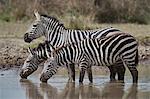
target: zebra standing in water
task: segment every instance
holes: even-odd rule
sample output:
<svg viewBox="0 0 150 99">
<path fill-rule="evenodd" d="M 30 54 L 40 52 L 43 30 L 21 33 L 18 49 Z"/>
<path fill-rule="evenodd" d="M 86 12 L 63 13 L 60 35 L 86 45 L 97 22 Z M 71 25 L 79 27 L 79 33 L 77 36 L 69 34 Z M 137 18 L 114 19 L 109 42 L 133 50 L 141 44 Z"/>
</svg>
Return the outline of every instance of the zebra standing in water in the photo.
<svg viewBox="0 0 150 99">
<path fill-rule="evenodd" d="M 58 65 L 59 66 L 64 66 L 62 65 L 73 63 L 78 65 L 80 69 L 80 73 L 79 82 L 82 83 L 84 77 L 85 71 L 87 68 L 91 68 L 91 66 L 111 66 L 121 60 L 127 66 L 131 73 L 133 78 L 133 83 L 137 83 L 138 81 L 138 72 L 136 68 L 136 67 L 138 63 L 138 43 L 133 36 L 125 34 L 117 34 L 115 35 L 99 39 L 85 39 L 77 43 L 69 44 L 65 46 L 58 49 L 56 49 L 48 42 L 43 43 L 42 46 L 40 46 L 32 50 L 31 51 L 31 52 L 33 56 L 37 56 L 37 53 L 43 53 L 43 57 L 40 58 L 46 57 L 50 57 L 48 62 L 49 63 L 45 65 L 43 70 L 41 74 L 40 80 L 43 82 L 47 82 L 48 79 L 57 72 Z M 25 64 L 23 65 L 33 65 L 32 61 L 31 60 Z"/>
<path fill-rule="evenodd" d="M 89 38 L 99 38 L 107 36 L 117 34 L 115 33 L 120 33 L 122 32 L 114 28 L 107 28 L 102 30 L 98 29 L 94 30 L 85 30 L 87 31 L 79 30 L 71 30 L 67 29 L 56 19 L 55 18 L 44 15 L 39 15 L 36 11 L 35 15 L 37 19 L 32 25 L 25 35 L 24 34 L 24 38 L 25 42 L 30 42 L 34 39 L 38 38 L 44 35 L 46 38 L 46 40 L 51 42 L 51 43 L 55 48 L 60 47 L 66 44 L 74 42 L 78 42 L 84 39 Z M 118 80 L 122 80 L 125 78 L 120 76 L 123 75 L 124 75 L 125 69 L 123 66 L 123 62 L 116 64 L 118 67 L 118 68 L 120 71 L 117 70 L 115 71 L 112 67 L 115 67 L 113 66 L 109 67 L 110 71 L 110 79 L 112 80 L 116 79 L 115 78 L 116 71 L 119 71 L 118 72 Z M 35 66 L 33 70 L 31 69 L 28 70 L 32 70 L 24 75 L 24 76 L 26 79 L 29 74 L 30 76 L 30 73 L 34 72 L 38 66 Z M 71 65 L 70 71 L 74 72 L 74 67 L 75 66 Z M 75 79 L 74 74 L 72 76 L 73 80 Z M 91 71 L 90 69 L 89 67 L 89 71 Z M 123 67 L 122 68 L 122 69 L 119 68 Z M 120 66 L 121 64 L 122 66 Z M 29 68 L 28 66 L 27 68 Z"/>
</svg>

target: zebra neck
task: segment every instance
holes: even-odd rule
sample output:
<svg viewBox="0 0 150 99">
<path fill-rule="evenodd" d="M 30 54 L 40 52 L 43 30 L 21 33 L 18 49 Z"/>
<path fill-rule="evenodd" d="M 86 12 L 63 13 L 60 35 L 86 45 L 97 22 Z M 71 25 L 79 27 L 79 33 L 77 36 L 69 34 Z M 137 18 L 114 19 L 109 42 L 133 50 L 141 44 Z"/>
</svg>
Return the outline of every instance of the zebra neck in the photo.
<svg viewBox="0 0 150 99">
<path fill-rule="evenodd" d="M 68 44 L 63 47 L 62 47 L 56 51 L 55 50 L 56 54 L 56 60 L 58 64 L 58 65 L 62 66 L 63 65 L 75 63 L 78 63 L 78 61 L 80 58 L 79 57 L 81 54 L 80 55 L 81 51 L 80 53 L 81 50 L 79 48 L 80 42 L 79 44 L 75 43 L 71 44 Z"/>
<path fill-rule="evenodd" d="M 48 57 L 48 44 L 47 43 L 49 42 L 43 42 L 45 43 L 40 43 L 38 47 L 34 49 L 33 50 L 35 54 L 35 56 L 36 56 L 38 60 L 46 60 Z"/>
<path fill-rule="evenodd" d="M 63 44 L 69 44 L 67 43 L 71 44 L 69 43 L 75 43 L 87 38 L 87 36 L 91 33 L 87 30 L 74 30 L 68 29 L 64 32 L 66 33 L 63 33 Z"/>
<path fill-rule="evenodd" d="M 66 29 L 62 27 L 58 27 L 57 29 L 57 27 L 52 31 L 50 32 L 49 30 L 47 40 L 51 42 L 51 46 L 52 44 L 55 48 L 60 47 L 64 45 L 65 41 L 64 37 L 68 36 L 67 35 Z"/>
</svg>

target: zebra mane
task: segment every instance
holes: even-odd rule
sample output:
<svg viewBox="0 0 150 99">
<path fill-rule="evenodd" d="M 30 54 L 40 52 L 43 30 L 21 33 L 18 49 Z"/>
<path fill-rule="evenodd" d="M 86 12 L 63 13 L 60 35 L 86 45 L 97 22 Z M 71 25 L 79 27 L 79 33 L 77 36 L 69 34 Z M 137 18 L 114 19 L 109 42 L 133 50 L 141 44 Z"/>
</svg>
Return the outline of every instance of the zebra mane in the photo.
<svg viewBox="0 0 150 99">
<path fill-rule="evenodd" d="M 56 18 L 52 16 L 48 16 L 48 15 L 43 14 L 40 16 L 45 17 L 51 19 L 57 22 L 58 24 L 59 22 L 59 25 L 64 27 L 65 28 L 63 23 L 62 23 Z"/>
<path fill-rule="evenodd" d="M 57 56 L 56 55 L 57 51 L 58 51 L 67 46 L 72 46 L 70 45 L 75 43 L 67 44 L 66 44 L 60 47 L 56 48 L 54 48 L 54 47 L 51 43 L 51 41 L 46 41 L 43 43 L 41 43 L 38 45 L 39 46 L 33 49 L 34 51 L 41 47 L 43 47 L 47 46 L 48 47 L 50 46 L 54 49 L 51 51 L 51 55 Z M 50 48 L 48 48 L 48 49 L 49 49 Z"/>
<path fill-rule="evenodd" d="M 45 41 L 44 43 L 39 43 L 38 46 L 32 49 L 33 51 L 37 51 L 38 49 L 42 47 L 42 49 L 45 45 Z"/>
<path fill-rule="evenodd" d="M 56 18 L 52 16 L 47 16 L 49 15 L 42 14 L 41 16 L 52 19 L 53 20 L 59 23 L 59 20 Z"/>
<path fill-rule="evenodd" d="M 77 44 L 77 42 L 71 42 L 73 43 L 69 43 L 64 45 L 60 47 L 55 48 L 55 51 L 54 49 L 53 53 L 57 53 L 57 51 L 62 50 L 60 49 L 64 48 L 68 46 L 72 46 L 73 44 Z M 51 44 L 51 46 L 52 46 L 52 45 Z"/>
</svg>

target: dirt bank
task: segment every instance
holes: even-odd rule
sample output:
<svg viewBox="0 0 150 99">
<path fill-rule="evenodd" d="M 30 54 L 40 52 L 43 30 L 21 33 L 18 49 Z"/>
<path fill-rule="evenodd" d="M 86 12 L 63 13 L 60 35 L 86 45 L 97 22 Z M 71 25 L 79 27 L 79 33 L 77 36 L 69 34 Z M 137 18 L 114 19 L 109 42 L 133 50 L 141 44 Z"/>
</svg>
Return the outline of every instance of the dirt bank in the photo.
<svg viewBox="0 0 150 99">
<path fill-rule="evenodd" d="M 25 47 L 24 49 L 24 41 L 23 41 L 19 39 L 0 39 L 0 68 L 6 68 L 6 69 L 10 68 L 14 66 L 21 66 L 26 58 L 28 54 L 27 50 L 26 49 Z"/>
<path fill-rule="evenodd" d="M 22 40 L 24 39 L 10 39 L 6 38 L 8 39 L 0 39 L 0 69 L 8 69 L 15 66 L 15 67 L 19 67 L 23 65 L 24 62 L 27 57 L 28 53 L 27 51 L 27 47 L 24 47 L 28 45 Z M 142 60 L 144 62 L 148 60 L 149 62 L 150 56 L 150 49 L 149 51 L 150 46 L 147 46 L 146 48 L 143 46 L 139 46 L 139 52 L 140 60 Z"/>
</svg>

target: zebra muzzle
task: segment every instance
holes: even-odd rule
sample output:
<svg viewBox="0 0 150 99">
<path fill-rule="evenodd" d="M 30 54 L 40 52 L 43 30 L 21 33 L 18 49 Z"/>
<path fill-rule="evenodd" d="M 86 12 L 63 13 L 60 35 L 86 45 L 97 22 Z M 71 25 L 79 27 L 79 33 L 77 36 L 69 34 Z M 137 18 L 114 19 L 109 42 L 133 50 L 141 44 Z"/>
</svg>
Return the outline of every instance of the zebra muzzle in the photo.
<svg viewBox="0 0 150 99">
<path fill-rule="evenodd" d="M 24 37 L 24 41 L 28 43 L 29 43 L 33 40 L 29 38 L 28 33 L 25 33 Z"/>
<path fill-rule="evenodd" d="M 21 78 L 23 79 L 27 79 L 27 74 L 26 76 L 23 70 L 21 70 L 20 75 Z"/>
<path fill-rule="evenodd" d="M 40 79 L 41 82 L 46 83 L 47 83 L 48 79 L 49 78 L 46 78 L 44 74 L 41 74 Z"/>
<path fill-rule="evenodd" d="M 27 79 L 27 77 L 33 72 L 28 69 L 23 69 L 25 70 L 21 70 L 20 75 L 21 78 L 23 79 Z"/>
</svg>

